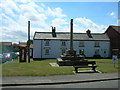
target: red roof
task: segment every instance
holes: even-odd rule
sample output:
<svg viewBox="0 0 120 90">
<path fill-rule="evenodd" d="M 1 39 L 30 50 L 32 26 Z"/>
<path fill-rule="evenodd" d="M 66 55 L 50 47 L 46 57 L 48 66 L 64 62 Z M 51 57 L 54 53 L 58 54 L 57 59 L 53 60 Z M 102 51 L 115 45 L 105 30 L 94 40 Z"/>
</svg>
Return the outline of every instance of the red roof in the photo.
<svg viewBox="0 0 120 90">
<path fill-rule="evenodd" d="M 21 47 L 26 47 L 27 45 L 27 43 L 20 42 L 19 45 Z"/>
<path fill-rule="evenodd" d="M 19 45 L 20 44 L 15 44 L 15 43 L 11 46 L 18 47 Z"/>
<path fill-rule="evenodd" d="M 2 42 L 2 45 L 12 45 L 12 42 Z"/>
</svg>

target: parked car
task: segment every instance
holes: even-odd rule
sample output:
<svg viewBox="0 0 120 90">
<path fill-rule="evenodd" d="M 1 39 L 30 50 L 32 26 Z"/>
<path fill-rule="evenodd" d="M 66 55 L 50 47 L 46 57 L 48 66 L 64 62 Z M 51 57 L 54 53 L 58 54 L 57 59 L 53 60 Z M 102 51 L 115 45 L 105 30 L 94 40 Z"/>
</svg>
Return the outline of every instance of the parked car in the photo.
<svg viewBox="0 0 120 90">
<path fill-rule="evenodd" d="M 2 54 L 0 54 L 0 58 L 2 58 Z"/>
<path fill-rule="evenodd" d="M 20 55 L 19 52 L 15 52 L 15 53 L 18 57 Z"/>
<path fill-rule="evenodd" d="M 7 61 L 11 61 L 12 59 L 12 55 L 9 53 L 3 53 L 2 60 L 3 63 Z"/>
<path fill-rule="evenodd" d="M 12 59 L 16 59 L 18 56 L 19 55 L 15 52 L 11 52 Z"/>
</svg>

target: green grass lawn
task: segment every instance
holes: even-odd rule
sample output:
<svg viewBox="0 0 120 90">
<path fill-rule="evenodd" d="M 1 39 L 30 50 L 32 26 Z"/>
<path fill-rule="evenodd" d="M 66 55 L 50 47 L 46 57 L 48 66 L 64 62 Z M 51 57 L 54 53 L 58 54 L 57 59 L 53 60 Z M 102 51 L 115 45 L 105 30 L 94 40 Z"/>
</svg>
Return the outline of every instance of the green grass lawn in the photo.
<svg viewBox="0 0 120 90">
<path fill-rule="evenodd" d="M 43 76 L 56 75 L 60 75 L 73 74 L 73 68 L 71 67 L 53 67 L 48 63 L 56 62 L 56 60 L 54 59 L 50 60 L 52 59 L 46 59 L 48 60 L 35 61 L 31 61 L 31 63 L 18 63 L 18 61 L 16 61 L 8 63 L 2 65 L 2 75 L 5 76 Z"/>
<path fill-rule="evenodd" d="M 36 61 L 32 61 L 31 59 L 31 63 L 19 63 L 18 60 L 13 61 L 8 63 L 3 64 L 2 67 L 2 76 L 42 76 L 57 75 L 65 75 L 74 74 L 73 72 L 74 68 L 72 67 L 65 67 L 67 66 L 61 67 L 53 67 L 48 63 L 52 63 L 56 62 L 56 59 L 45 59 L 47 60 Z M 116 69 L 112 63 L 112 60 L 110 59 L 89 59 L 91 62 L 91 60 L 96 61 L 98 66 L 97 69 L 98 70 L 104 73 L 107 73 L 118 72 L 118 65 L 116 65 Z M 84 70 L 84 68 L 79 69 L 82 70 Z M 107 64 L 104 63 L 109 63 Z"/>
<path fill-rule="evenodd" d="M 112 59 L 89 59 L 89 61 L 96 61 L 97 67 L 98 65 L 97 70 L 98 70 L 102 72 L 103 73 L 109 73 L 116 72 L 120 72 L 120 62 L 119 64 L 120 60 L 120 58 L 115 64 L 115 68 L 114 66 L 114 62 L 113 64 Z"/>
<path fill-rule="evenodd" d="M 87 59 L 90 61 L 96 61 L 98 63 L 113 63 L 112 60 L 113 59 Z M 120 60 L 119 59 L 119 61 L 120 61 Z M 118 62 L 117 61 L 117 63 L 118 63 Z"/>
</svg>

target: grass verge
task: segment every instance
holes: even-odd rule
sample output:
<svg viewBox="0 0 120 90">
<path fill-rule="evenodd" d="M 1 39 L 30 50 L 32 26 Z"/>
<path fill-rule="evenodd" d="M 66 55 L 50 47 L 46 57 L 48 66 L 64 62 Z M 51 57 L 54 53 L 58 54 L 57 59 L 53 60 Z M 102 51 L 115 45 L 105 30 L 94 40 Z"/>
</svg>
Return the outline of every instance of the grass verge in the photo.
<svg viewBox="0 0 120 90">
<path fill-rule="evenodd" d="M 61 67 L 53 67 L 48 63 L 55 63 L 56 61 L 56 59 L 45 59 L 47 60 L 36 61 L 32 61 L 31 59 L 31 63 L 19 63 L 18 60 L 13 61 L 8 63 L 3 64 L 2 67 L 2 74 L 3 78 L 5 76 L 43 76 L 58 75 L 67 75 L 74 74 L 73 72 L 74 68 L 72 67 L 65 67 L 67 66 Z M 103 73 L 107 73 L 118 72 L 118 66 L 117 64 L 115 68 L 114 65 L 110 59 L 88 59 L 91 60 L 96 61 L 98 66 L 97 69 L 98 70 L 102 72 Z M 83 70 L 87 68 L 82 68 L 79 70 Z"/>
</svg>

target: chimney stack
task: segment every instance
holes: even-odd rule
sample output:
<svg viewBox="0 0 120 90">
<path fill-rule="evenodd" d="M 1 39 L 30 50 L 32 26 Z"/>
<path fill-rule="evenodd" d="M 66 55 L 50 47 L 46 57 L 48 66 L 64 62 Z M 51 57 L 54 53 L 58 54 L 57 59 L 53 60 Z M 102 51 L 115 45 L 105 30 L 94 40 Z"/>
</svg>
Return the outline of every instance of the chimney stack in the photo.
<svg viewBox="0 0 120 90">
<path fill-rule="evenodd" d="M 89 38 L 92 38 L 91 31 L 88 29 L 86 32 Z"/>
<path fill-rule="evenodd" d="M 55 37 L 56 37 L 56 27 L 53 27 L 52 25 L 52 36 Z"/>
</svg>

